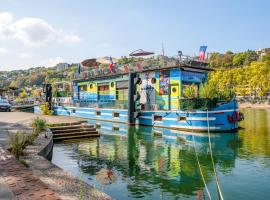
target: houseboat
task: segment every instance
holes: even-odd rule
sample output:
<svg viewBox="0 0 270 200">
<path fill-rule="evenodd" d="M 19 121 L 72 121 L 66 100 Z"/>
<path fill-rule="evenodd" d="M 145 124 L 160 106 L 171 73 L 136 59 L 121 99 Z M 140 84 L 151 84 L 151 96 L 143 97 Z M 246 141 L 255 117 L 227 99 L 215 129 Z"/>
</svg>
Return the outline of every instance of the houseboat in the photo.
<svg viewBox="0 0 270 200">
<path fill-rule="evenodd" d="M 139 62 L 124 64 L 115 67 L 117 70 L 107 73 L 96 73 L 92 70 L 86 78 L 77 78 L 72 82 L 73 94 L 70 104 L 58 105 L 54 106 L 54 114 L 86 118 L 90 120 L 104 121 L 117 124 L 119 123 L 150 126 L 161 128 L 165 128 L 190 131 L 225 131 L 232 131 L 238 129 L 238 122 L 241 117 L 238 111 L 238 106 L 236 100 L 232 99 L 225 101 L 218 99 L 204 99 L 199 97 L 199 91 L 202 84 L 207 82 L 208 74 L 212 69 L 205 63 L 192 59 L 185 59 L 181 58 L 165 62 L 154 62 L 159 64 L 152 64 L 145 60 Z M 184 98 L 183 90 L 187 87 L 193 87 L 196 94 L 196 98 Z M 193 106 L 199 104 L 204 104 L 208 106 Z M 39 108 L 37 106 L 34 111 L 39 112 Z"/>
</svg>

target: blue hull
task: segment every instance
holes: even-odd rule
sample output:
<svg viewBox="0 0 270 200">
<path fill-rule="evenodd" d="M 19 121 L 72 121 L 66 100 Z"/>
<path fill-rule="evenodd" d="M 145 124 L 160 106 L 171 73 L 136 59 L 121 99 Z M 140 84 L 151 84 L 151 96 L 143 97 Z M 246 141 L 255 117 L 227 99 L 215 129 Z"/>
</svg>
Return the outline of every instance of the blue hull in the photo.
<svg viewBox="0 0 270 200">
<path fill-rule="evenodd" d="M 238 110 L 237 101 L 231 101 L 229 102 L 218 106 L 214 109 L 209 111 L 202 111 L 198 110 L 194 111 L 183 111 L 179 110 L 171 111 L 142 111 L 140 116 L 137 118 L 136 123 L 138 125 L 143 125 L 164 128 L 192 131 L 208 131 L 208 126 L 211 132 L 215 131 L 216 132 L 232 131 L 238 129 L 238 121 L 231 122 L 228 118 L 232 117 Z M 56 106 L 54 109 L 54 115 L 61 115 L 86 118 L 92 120 L 105 121 L 119 123 L 128 123 L 128 110 L 124 109 L 91 108 L 79 107 L 68 107 Z M 35 113 L 40 112 L 39 107 L 35 107 Z"/>
</svg>

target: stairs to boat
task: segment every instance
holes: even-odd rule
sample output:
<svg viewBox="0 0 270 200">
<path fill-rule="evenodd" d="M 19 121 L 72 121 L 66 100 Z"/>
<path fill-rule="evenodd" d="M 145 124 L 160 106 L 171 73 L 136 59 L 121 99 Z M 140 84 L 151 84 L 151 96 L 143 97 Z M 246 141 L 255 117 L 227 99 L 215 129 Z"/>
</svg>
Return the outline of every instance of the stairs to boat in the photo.
<svg viewBox="0 0 270 200">
<path fill-rule="evenodd" d="M 95 126 L 81 123 L 76 123 L 74 124 L 66 124 L 59 126 L 55 126 L 50 128 L 53 134 L 53 140 L 56 141 L 62 140 L 77 139 L 84 138 L 99 137 L 100 135 Z"/>
</svg>

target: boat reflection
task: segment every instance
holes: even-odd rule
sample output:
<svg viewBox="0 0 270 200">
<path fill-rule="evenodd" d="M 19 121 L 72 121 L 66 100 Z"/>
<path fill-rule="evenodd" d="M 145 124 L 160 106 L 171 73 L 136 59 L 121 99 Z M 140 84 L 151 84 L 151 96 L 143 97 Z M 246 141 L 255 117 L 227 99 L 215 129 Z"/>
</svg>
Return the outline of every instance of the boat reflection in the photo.
<svg viewBox="0 0 270 200">
<path fill-rule="evenodd" d="M 214 180 L 207 133 L 194 133 L 165 129 L 159 129 L 151 127 L 129 127 L 123 124 L 119 124 L 115 125 L 107 122 L 90 122 L 96 124 L 101 134 L 100 138 L 88 140 L 84 140 L 69 142 L 64 145 L 72 145 L 72 156 L 77 155 L 78 165 L 81 171 L 92 178 L 86 180 L 100 188 L 116 199 L 130 198 L 155 197 L 159 198 L 161 194 L 167 198 L 179 198 L 182 196 L 195 196 L 200 189 L 204 187 L 194 152 L 194 147 L 196 150 L 206 183 L 209 183 Z M 212 149 L 215 162 L 219 171 L 225 172 L 229 172 L 234 168 L 237 151 L 236 150 L 240 143 L 236 133 L 224 133 L 220 134 L 211 134 Z M 122 193 L 118 193 L 116 187 Z"/>
</svg>

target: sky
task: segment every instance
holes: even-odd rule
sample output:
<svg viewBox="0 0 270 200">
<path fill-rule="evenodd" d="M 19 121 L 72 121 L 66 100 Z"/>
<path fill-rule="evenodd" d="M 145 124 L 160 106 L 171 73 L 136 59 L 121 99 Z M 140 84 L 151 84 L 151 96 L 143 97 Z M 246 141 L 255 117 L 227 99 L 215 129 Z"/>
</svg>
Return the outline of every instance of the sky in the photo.
<svg viewBox="0 0 270 200">
<path fill-rule="evenodd" d="M 228 50 L 235 52 L 243 51 L 248 49 L 255 50 L 266 47 L 270 47 L 270 10 L 270 0 L 113 0 L 48 0 L 44 1 L 32 0 L 0 0 L 0 70 L 25 69 L 40 66 L 52 66 L 60 62 L 76 63 L 88 58 L 92 58 L 104 56 L 111 56 L 115 57 L 126 56 L 132 51 L 142 49 L 161 54 L 163 43 L 166 56 L 176 55 L 179 49 L 186 55 L 197 55 L 201 45 L 208 45 L 207 52 L 224 52 Z"/>
</svg>

